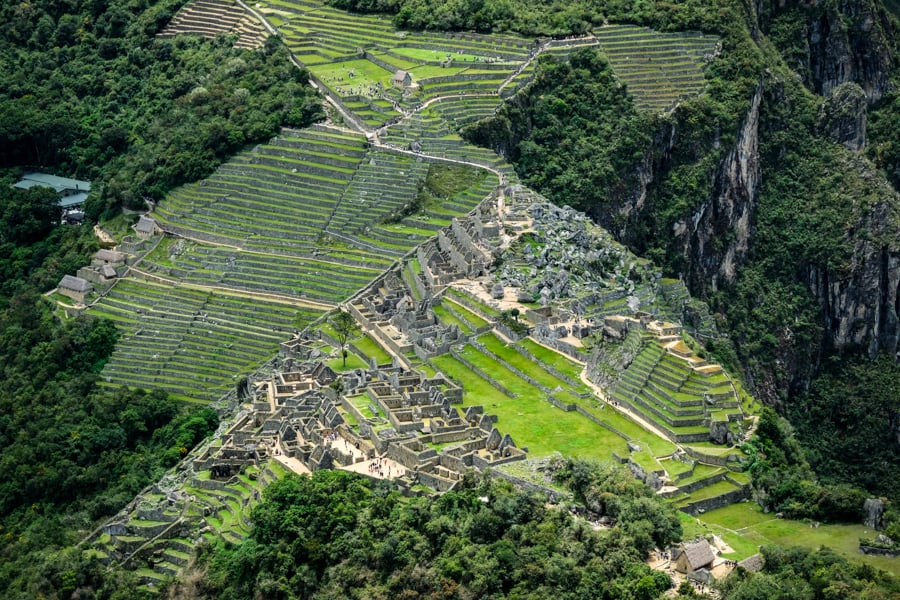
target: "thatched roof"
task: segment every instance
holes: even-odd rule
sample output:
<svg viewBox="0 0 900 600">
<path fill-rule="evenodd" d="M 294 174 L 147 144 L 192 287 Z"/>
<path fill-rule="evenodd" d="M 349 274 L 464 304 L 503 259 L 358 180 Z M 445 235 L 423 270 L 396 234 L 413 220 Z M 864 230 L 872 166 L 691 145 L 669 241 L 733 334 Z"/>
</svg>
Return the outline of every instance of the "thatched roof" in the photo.
<svg viewBox="0 0 900 600">
<path fill-rule="evenodd" d="M 106 249 L 101 249 L 94 254 L 94 258 L 105 262 L 116 263 L 125 261 L 125 254 L 118 251 Z"/>
<path fill-rule="evenodd" d="M 145 216 L 141 216 L 135 228 L 137 232 L 144 233 L 151 233 L 151 234 L 155 231 L 156 225 L 155 221 L 151 218 Z"/>
<path fill-rule="evenodd" d="M 763 566 L 763 560 L 761 554 L 757 553 L 737 563 L 737 567 L 738 566 L 742 567 L 748 571 L 752 572 L 756 572 L 761 570 Z"/>
<path fill-rule="evenodd" d="M 67 289 L 79 292 L 90 292 L 93 288 L 90 282 L 82 278 L 69 275 L 64 275 L 58 285 L 59 288 Z"/>
<path fill-rule="evenodd" d="M 715 559 L 715 555 L 709 543 L 705 539 L 694 542 L 688 542 L 681 544 L 690 572 L 710 565 Z"/>
</svg>

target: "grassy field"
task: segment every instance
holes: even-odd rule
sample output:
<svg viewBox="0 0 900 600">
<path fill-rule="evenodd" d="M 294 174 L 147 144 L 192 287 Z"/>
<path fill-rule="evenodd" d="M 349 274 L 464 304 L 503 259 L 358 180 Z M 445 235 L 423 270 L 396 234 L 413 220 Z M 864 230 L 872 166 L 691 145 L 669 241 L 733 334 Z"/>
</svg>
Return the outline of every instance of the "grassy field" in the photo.
<svg viewBox="0 0 900 600">
<path fill-rule="evenodd" d="M 482 405 L 487 413 L 498 415 L 497 427 L 501 432 L 510 434 L 519 447 L 527 447 L 531 457 L 546 456 L 556 452 L 568 455 L 601 460 L 612 459 L 612 451 L 622 455 L 627 454 L 627 445 L 624 439 L 597 425 L 575 412 L 566 412 L 553 406 L 546 401 L 543 393 L 522 381 L 496 363 L 490 370 L 491 375 L 520 395 L 516 398 L 508 398 L 451 356 L 441 356 L 431 361 L 440 370 L 464 386 L 464 406 Z"/>
<path fill-rule="evenodd" d="M 830 548 L 851 560 L 862 562 L 900 575 L 900 559 L 877 556 L 863 555 L 858 550 L 859 537 L 874 537 L 878 533 L 862 525 L 846 524 L 823 524 L 815 528 L 803 521 L 775 518 L 773 514 L 765 514 L 759 506 L 752 502 L 743 502 L 707 512 L 697 519 L 685 515 L 683 521 L 696 521 L 690 525 L 699 532 L 709 531 L 721 535 L 735 550 L 734 556 L 739 560 L 756 552 L 756 547 L 764 544 L 797 545 L 814 549 L 824 546 Z"/>
<path fill-rule="evenodd" d="M 332 88 L 340 87 L 345 89 L 375 86 L 379 82 L 386 87 L 390 87 L 392 73 L 366 59 L 356 60 L 310 66 L 309 70 Z"/>
</svg>

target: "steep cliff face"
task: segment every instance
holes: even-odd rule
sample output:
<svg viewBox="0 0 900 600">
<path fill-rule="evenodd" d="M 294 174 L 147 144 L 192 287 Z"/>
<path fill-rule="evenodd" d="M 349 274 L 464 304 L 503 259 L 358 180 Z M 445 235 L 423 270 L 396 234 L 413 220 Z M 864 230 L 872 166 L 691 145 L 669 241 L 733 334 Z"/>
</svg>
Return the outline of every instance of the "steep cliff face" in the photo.
<svg viewBox="0 0 900 600">
<path fill-rule="evenodd" d="M 820 95 L 827 96 L 836 88 L 846 82 L 855 82 L 863 89 L 870 104 L 878 101 L 888 89 L 890 73 L 894 65 L 891 44 L 897 34 L 888 13 L 873 0 L 852 0 L 800 2 L 780 0 L 779 2 L 764 2 L 758 9 L 761 29 L 766 33 L 771 33 L 782 52 L 795 58 L 798 64 L 789 64 L 807 78 L 806 85 Z"/>
<path fill-rule="evenodd" d="M 873 358 L 881 351 L 896 353 L 900 336 L 900 220 L 900 196 L 876 174 L 864 160 L 857 158 L 848 167 L 871 186 L 874 202 L 869 198 L 847 198 L 860 204 L 857 211 L 858 218 L 847 231 L 847 242 L 853 246 L 849 263 L 839 269 L 830 269 L 817 265 L 806 266 L 807 282 L 822 307 L 827 340 L 835 349 L 859 348 Z"/>
<path fill-rule="evenodd" d="M 695 292 L 708 287 L 715 291 L 721 282 L 733 283 L 739 266 L 743 261 L 749 249 L 759 184 L 759 113 L 762 91 L 761 85 L 754 94 L 734 147 L 727 153 L 717 169 L 712 195 L 696 207 L 688 217 L 677 222 L 672 228 L 676 243 L 684 259 L 685 271 L 682 275 Z"/>
<path fill-rule="evenodd" d="M 863 150 L 866 144 L 867 116 L 867 109 L 865 92 L 856 83 L 848 82 L 836 87 L 820 108 L 817 128 L 820 134 L 844 146 L 850 150 L 857 151 Z"/>
</svg>

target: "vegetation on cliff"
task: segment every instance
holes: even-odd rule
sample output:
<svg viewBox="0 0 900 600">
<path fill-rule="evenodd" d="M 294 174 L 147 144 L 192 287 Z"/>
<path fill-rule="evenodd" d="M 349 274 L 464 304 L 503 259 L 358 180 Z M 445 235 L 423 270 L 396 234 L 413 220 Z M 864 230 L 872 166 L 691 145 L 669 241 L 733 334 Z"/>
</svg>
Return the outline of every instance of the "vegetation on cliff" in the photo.
<svg viewBox="0 0 900 600">
<path fill-rule="evenodd" d="M 631 247 L 664 267 L 672 277 L 684 277 L 694 294 L 709 301 L 727 337 L 710 344 L 719 359 L 743 371 L 753 392 L 791 417 L 816 469 L 829 481 L 845 480 L 899 500 L 893 481 L 900 480 L 900 453 L 895 416 L 826 426 L 838 436 L 838 443 L 819 441 L 820 422 L 837 409 L 838 389 L 872 391 L 861 383 L 877 366 L 856 358 L 889 337 L 889 324 L 875 330 L 875 313 L 893 307 L 870 308 L 863 334 L 844 305 L 869 303 L 862 297 L 881 284 L 865 279 L 881 267 L 871 264 L 875 252 L 895 252 L 895 220 L 898 198 L 874 167 L 881 166 L 895 179 L 896 95 L 888 90 L 872 114 L 873 165 L 823 132 L 822 99 L 798 81 L 789 66 L 814 62 L 819 70 L 804 76 L 811 87 L 832 85 L 833 72 L 815 62 L 825 60 L 806 40 L 807 29 L 782 16 L 760 18 L 774 37 L 774 44 L 759 30 L 755 15 L 748 18 L 736 4 L 724 3 L 716 8 L 731 15 L 711 27 L 723 37 L 723 51 L 707 70 L 708 92 L 683 102 L 672 114 L 653 116 L 636 111 L 596 50 L 577 51 L 569 64 L 541 61 L 534 83 L 491 118 L 469 127 L 464 134 L 472 141 L 504 152 L 515 164 L 521 178 L 554 201 L 583 209 Z M 865 71 L 864 49 L 851 48 L 861 84 L 876 94 L 881 77 Z M 872 398 L 881 416 L 896 414 L 900 396 L 882 385 L 883 401 Z M 847 447 L 868 448 L 878 439 L 883 449 L 867 464 Z M 856 367 L 826 372 L 833 356 L 851 360 Z M 882 54 L 873 50 L 871 70 L 882 68 Z M 654 12 L 649 24 L 666 27 L 663 17 Z M 834 282 L 841 282 L 841 298 L 832 298 Z M 804 410 L 807 404 L 820 407 L 817 411 Z"/>
<path fill-rule="evenodd" d="M 270 598 L 449 598 L 500 597 L 538 598 L 567 597 L 602 598 L 654 598 L 671 586 L 667 575 L 652 571 L 642 562 L 650 548 L 679 537 L 681 529 L 673 510 L 624 470 L 560 460 L 558 475 L 619 520 L 612 528 L 599 531 L 560 508 L 547 506 L 544 495 L 521 491 L 502 480 L 474 475 L 457 488 L 438 497 L 403 498 L 390 484 L 373 484 L 369 479 L 342 472 L 316 472 L 310 477 L 289 476 L 266 489 L 266 500 L 253 511 L 253 537 L 237 547 L 217 546 L 200 558 L 205 577 L 193 589 L 180 591 L 190 597 L 253 598 L 260 594 Z"/>
</svg>

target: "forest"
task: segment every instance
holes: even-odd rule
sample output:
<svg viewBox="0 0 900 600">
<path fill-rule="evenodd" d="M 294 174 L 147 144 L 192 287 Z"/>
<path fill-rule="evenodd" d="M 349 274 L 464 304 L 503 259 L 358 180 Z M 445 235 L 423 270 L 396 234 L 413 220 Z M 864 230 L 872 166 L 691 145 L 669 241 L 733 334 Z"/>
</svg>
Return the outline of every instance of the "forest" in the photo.
<svg viewBox="0 0 900 600">
<path fill-rule="evenodd" d="M 643 562 L 649 551 L 681 536 L 681 526 L 671 507 L 619 468 L 559 458 L 549 468 L 549 476 L 571 493 L 576 504 L 613 519 L 613 526 L 599 529 L 572 515 L 572 504 L 547 505 L 544 495 L 526 492 L 499 478 L 473 475 L 455 490 L 436 497 L 403 497 L 387 483 L 372 484 L 368 479 L 341 472 L 317 472 L 310 476 L 290 476 L 267 488 L 265 501 L 253 511 L 253 537 L 236 548 L 218 545 L 203 549 L 192 570 L 169 590 L 177 598 L 248 598 L 411 598 L 442 599 L 489 598 L 627 600 L 657 598 L 672 587 L 667 574 L 651 570 Z M 872 568 L 857 566 L 828 551 L 765 549 L 766 572 L 751 575 L 741 569 L 720 588 L 723 599 L 780 598 L 889 598 L 900 591 L 897 580 Z M 678 598 L 700 598 L 693 586 L 685 584 L 675 591 Z"/>
<path fill-rule="evenodd" d="M 157 201 L 172 187 L 206 177 L 222 160 L 247 145 L 269 139 L 281 125 L 304 126 L 322 118 L 321 106 L 303 71 L 292 64 L 278 38 L 271 38 L 262 53 L 234 50 L 226 36 L 211 41 L 191 36 L 159 41 L 153 37 L 169 20 L 185 0 L 122 0 L 103 2 L 83 1 L 6 3 L 0 8 L 0 21 L 10 24 L 0 32 L 0 75 L 5 83 L 0 93 L 0 167 L 25 166 L 52 168 L 68 176 L 93 181 L 96 191 L 86 205 L 90 219 L 115 216 L 122 207 L 143 209 L 146 200 Z"/>
<path fill-rule="evenodd" d="M 76 554 L 70 548 L 103 518 L 113 514 L 218 426 L 218 415 L 210 408 L 188 407 L 158 392 L 99 387 L 97 377 L 119 336 L 112 322 L 82 318 L 60 322 L 53 303 L 40 295 L 86 263 L 99 246 L 89 227 L 60 227 L 55 192 L 36 189 L 21 193 L 11 187 L 23 167 L 42 168 L 95 182 L 86 210 L 90 220 L 117 215 L 123 206 L 141 208 L 176 185 L 201 178 L 243 145 L 267 139 L 282 125 L 303 126 L 321 118 L 321 105 L 304 72 L 291 64 L 276 38 L 261 53 L 235 51 L 229 39 L 207 40 L 188 38 L 157 42 L 153 37 L 184 2 L 176 1 L 55 2 L 45 1 L 0 5 L 0 75 L 5 83 L 0 93 L 0 366 L 0 463 L 5 474 L 0 489 L 0 596 L 33 598 L 46 573 L 68 572 L 54 562 Z"/>
</svg>

